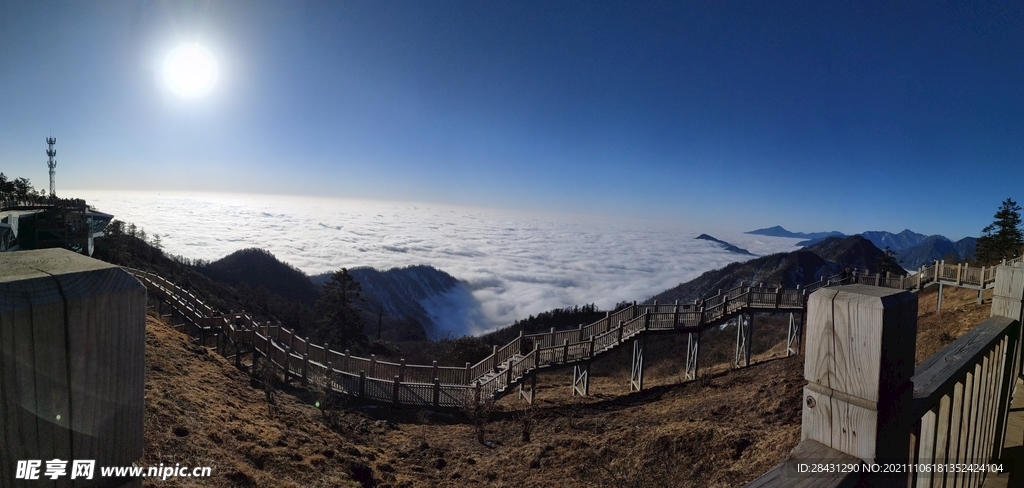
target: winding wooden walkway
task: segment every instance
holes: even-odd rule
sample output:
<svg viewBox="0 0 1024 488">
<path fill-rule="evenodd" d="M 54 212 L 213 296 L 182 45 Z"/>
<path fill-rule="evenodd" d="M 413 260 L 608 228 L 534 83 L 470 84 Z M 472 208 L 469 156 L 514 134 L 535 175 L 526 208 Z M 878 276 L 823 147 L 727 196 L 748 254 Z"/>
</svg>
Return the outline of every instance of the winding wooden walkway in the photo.
<svg viewBox="0 0 1024 488">
<path fill-rule="evenodd" d="M 701 332 L 746 314 L 773 312 L 797 312 L 803 321 L 808 295 L 818 288 L 855 283 L 916 291 L 932 285 L 948 285 L 982 290 L 991 287 L 995 280 L 994 268 L 978 268 L 937 262 L 911 276 L 860 275 L 827 277 L 807 287 L 789 288 L 741 285 L 692 304 L 631 304 L 591 324 L 572 329 L 519 336 L 476 364 L 454 367 L 398 363 L 360 357 L 331 349 L 329 344 L 314 344 L 278 323 L 256 322 L 246 313 L 224 314 L 211 308 L 189 292 L 155 274 L 128 268 L 157 299 L 169 305 L 196 331 L 204 345 L 208 337 L 216 337 L 218 352 L 230 345 L 237 363 L 244 353 L 251 354 L 254 362 L 263 357 L 282 370 L 286 379 L 297 378 L 320 387 L 372 401 L 394 404 L 447 407 L 458 407 L 508 394 L 518 387 L 519 395 L 533 402 L 537 372 L 573 367 L 573 394 L 589 394 L 589 364 L 604 354 L 632 344 L 631 389 L 643 389 L 643 360 L 645 336 L 666 333 L 685 333 L 689 335 L 685 376 L 690 379 L 696 378 Z M 749 365 L 751 321 L 737 320 L 736 367 Z M 791 318 L 787 351 L 798 354 L 802 325 Z"/>
</svg>

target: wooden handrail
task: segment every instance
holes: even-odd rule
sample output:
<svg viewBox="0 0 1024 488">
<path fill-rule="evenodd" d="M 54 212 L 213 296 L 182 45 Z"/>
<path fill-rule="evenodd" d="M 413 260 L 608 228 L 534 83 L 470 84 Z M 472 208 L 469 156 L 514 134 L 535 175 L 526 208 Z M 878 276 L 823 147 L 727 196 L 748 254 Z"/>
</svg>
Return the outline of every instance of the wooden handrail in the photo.
<svg viewBox="0 0 1024 488">
<path fill-rule="evenodd" d="M 813 480 L 817 486 L 839 486 L 857 481 L 846 476 L 825 480 L 784 474 L 809 453 L 808 443 L 817 442 L 816 459 L 848 455 L 867 463 L 886 462 L 920 467 L 883 480 L 885 486 L 980 486 L 987 473 L 980 470 L 937 470 L 936 465 L 985 465 L 1001 458 L 1012 390 L 1021 368 L 1021 321 L 1024 302 L 1024 267 L 998 266 L 990 318 L 927 359 L 908 375 L 907 366 L 913 364 L 917 309 L 916 297 L 911 294 L 858 285 L 814 292 L 808 308 L 807 336 L 802 441 L 787 461 L 753 482 L 751 486 L 797 486 Z M 954 268 L 939 261 L 934 267 L 939 278 L 949 269 L 954 269 L 953 279 L 964 280 L 964 267 Z M 867 474 L 869 481 L 880 475 Z"/>
<path fill-rule="evenodd" d="M 652 331 L 665 330 L 699 331 L 716 325 L 738 313 L 754 310 L 782 310 L 803 309 L 809 292 L 821 288 L 851 282 L 871 283 L 894 288 L 917 286 L 918 280 L 906 280 L 901 277 L 884 278 L 855 275 L 843 278 L 839 275 L 824 277 L 807 287 L 793 289 L 752 287 L 741 284 L 693 304 L 632 304 L 593 323 L 574 329 L 519 336 L 469 368 L 404 365 L 402 372 L 415 371 L 409 379 L 426 380 L 421 371 L 444 372 L 444 384 L 455 386 L 491 385 L 495 376 L 512 377 L 502 373 L 522 363 L 523 349 L 532 345 L 541 347 L 533 362 L 548 354 L 548 347 L 595 347 L 586 359 L 617 346 L 619 333 L 628 338 L 648 330 L 635 328 L 642 316 Z M 272 340 L 288 347 L 289 363 L 296 357 L 305 357 L 303 367 L 309 371 L 309 362 L 321 368 L 333 358 L 345 358 L 333 363 L 332 370 L 357 376 L 361 372 L 369 379 L 391 381 L 399 368 L 397 364 L 357 357 L 309 344 L 308 340 L 279 325 L 262 324 L 257 326 L 247 314 L 235 314 L 232 320 L 210 321 L 223 316 L 194 295 L 156 274 L 129 268 L 125 268 L 167 301 L 193 325 L 202 329 L 229 329 L 226 333 L 233 340 L 250 340 L 257 349 Z M 980 276 L 981 286 L 994 282 L 994 269 L 963 267 L 950 284 L 973 284 L 975 280 L 964 277 Z M 937 261 L 933 266 L 922 268 L 921 272 L 940 277 L 944 264 Z M 546 365 L 565 364 L 568 359 L 582 360 L 574 355 L 564 354 L 564 360 Z M 232 322 L 256 331 L 245 333 Z M 530 371 L 520 369 L 514 373 L 518 378 Z"/>
<path fill-rule="evenodd" d="M 912 378 L 914 406 L 910 416 L 919 418 L 936 404 L 940 398 L 951 390 L 952 385 L 962 380 L 967 374 L 997 343 L 1007 337 L 1019 333 L 1019 324 L 1009 318 L 996 316 L 987 319 L 941 350 L 937 352 L 918 365 Z M 1015 342 L 1018 337 L 1012 337 Z"/>
</svg>

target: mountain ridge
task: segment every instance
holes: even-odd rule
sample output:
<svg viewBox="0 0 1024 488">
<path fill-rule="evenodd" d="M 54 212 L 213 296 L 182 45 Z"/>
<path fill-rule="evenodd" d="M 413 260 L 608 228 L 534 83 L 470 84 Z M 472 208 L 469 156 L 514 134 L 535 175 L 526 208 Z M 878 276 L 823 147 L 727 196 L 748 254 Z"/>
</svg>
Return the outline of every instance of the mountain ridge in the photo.
<svg viewBox="0 0 1024 488">
<path fill-rule="evenodd" d="M 780 284 L 785 287 L 806 286 L 824 277 L 833 276 L 847 267 L 873 271 L 884 254 L 868 240 L 857 235 L 841 238 L 833 236 L 815 245 L 786 253 L 778 253 L 730 264 L 722 268 L 708 271 L 690 281 L 664 291 L 650 298 L 663 303 L 675 301 L 690 302 L 715 294 L 719 289 L 723 290 L 732 288 L 742 283 L 763 283 L 767 286 L 776 286 Z"/>
<path fill-rule="evenodd" d="M 374 312 L 382 309 L 386 315 L 406 320 L 412 320 L 423 325 L 428 336 L 439 337 L 454 328 L 453 320 L 473 321 L 479 308 L 465 284 L 446 272 L 429 265 L 413 265 L 402 267 L 394 267 L 384 271 L 369 267 L 355 267 L 347 270 L 360 285 L 364 298 L 376 305 Z M 310 277 L 312 283 L 323 284 L 328 280 L 331 272 Z"/>
<path fill-rule="evenodd" d="M 781 226 L 777 225 L 772 227 L 743 232 L 747 234 L 761 235 L 775 237 L 784 237 L 795 238 L 814 239 L 834 236 L 843 237 L 846 235 L 838 231 L 816 232 L 811 233 L 795 232 L 787 230 Z"/>
<path fill-rule="evenodd" d="M 721 245 L 724 250 L 732 252 L 752 256 L 756 256 L 747 250 L 734 245 L 725 241 L 720 240 L 707 234 L 701 234 L 694 239 L 707 240 Z"/>
</svg>

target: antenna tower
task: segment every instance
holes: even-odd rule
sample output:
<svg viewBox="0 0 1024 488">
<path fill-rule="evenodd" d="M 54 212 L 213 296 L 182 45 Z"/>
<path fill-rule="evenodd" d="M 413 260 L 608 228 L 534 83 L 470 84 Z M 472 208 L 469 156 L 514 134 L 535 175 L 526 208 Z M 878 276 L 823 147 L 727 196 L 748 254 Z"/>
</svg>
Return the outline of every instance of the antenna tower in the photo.
<svg viewBox="0 0 1024 488">
<path fill-rule="evenodd" d="M 50 196 L 55 197 L 55 172 L 56 162 L 55 157 L 57 153 L 54 147 L 56 140 L 53 136 L 46 138 L 48 146 L 46 153 L 49 157 L 48 162 L 50 187 Z"/>
</svg>

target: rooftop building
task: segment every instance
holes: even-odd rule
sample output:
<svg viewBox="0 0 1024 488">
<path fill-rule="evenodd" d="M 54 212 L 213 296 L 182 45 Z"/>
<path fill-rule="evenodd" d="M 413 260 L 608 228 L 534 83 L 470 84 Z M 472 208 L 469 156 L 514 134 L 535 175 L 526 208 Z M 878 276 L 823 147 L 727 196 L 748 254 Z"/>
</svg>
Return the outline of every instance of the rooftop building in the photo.
<svg viewBox="0 0 1024 488">
<path fill-rule="evenodd" d="M 16 201 L 0 201 L 0 252 L 32 249 L 65 248 L 81 254 L 91 256 L 94 248 L 94 239 L 104 235 L 103 230 L 114 216 L 96 211 L 80 199 L 61 199 L 50 197 Z"/>
</svg>

